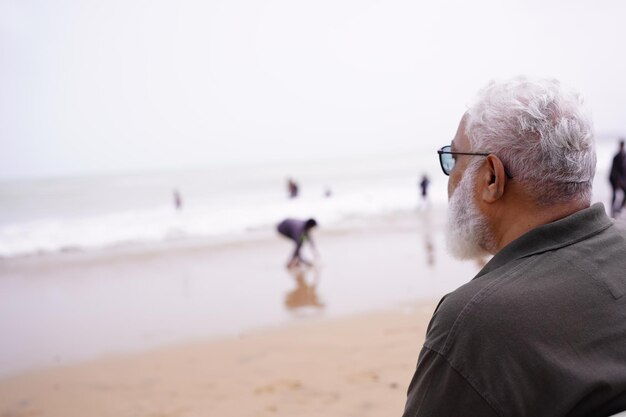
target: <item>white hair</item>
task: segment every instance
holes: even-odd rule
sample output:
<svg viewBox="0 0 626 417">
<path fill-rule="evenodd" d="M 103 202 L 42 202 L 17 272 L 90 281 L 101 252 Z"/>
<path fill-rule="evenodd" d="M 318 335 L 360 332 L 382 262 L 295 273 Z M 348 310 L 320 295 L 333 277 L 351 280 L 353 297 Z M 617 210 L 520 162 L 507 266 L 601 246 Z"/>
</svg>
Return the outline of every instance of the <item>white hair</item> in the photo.
<svg viewBox="0 0 626 417">
<path fill-rule="evenodd" d="M 595 173 L 596 159 L 592 120 L 579 94 L 564 89 L 557 80 L 519 77 L 505 82 L 492 82 L 480 91 L 476 100 L 468 109 L 465 128 L 471 146 L 474 151 L 489 152 L 498 156 L 504 164 L 508 173 L 532 195 L 538 204 L 546 206 L 557 203 L 575 201 L 590 204 L 592 183 Z"/>
</svg>

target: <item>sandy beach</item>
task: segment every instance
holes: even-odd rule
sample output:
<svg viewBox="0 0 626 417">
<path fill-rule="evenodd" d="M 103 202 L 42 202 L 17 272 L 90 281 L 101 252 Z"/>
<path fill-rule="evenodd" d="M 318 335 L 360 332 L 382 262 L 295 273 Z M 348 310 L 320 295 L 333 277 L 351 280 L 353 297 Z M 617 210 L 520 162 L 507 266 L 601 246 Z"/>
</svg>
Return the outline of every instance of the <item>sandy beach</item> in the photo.
<svg viewBox="0 0 626 417">
<path fill-rule="evenodd" d="M 429 318 L 440 297 L 472 277 L 479 265 L 454 261 L 445 252 L 442 231 L 444 219 L 442 211 L 430 210 L 357 220 L 332 228 L 321 228 L 316 236 L 322 258 L 318 269 L 291 275 L 284 267 L 291 244 L 273 235 L 260 233 L 246 240 L 189 242 L 139 249 L 116 249 L 5 260 L 0 265 L 0 330 L 5 337 L 0 363 L 0 416 L 207 416 L 242 416 L 319 415 L 332 416 L 399 415 Z"/>
<path fill-rule="evenodd" d="M 193 343 L 131 355 L 117 356 L 15 377 L 0 382 L 0 399 L 2 416 L 180 416 L 332 416 L 401 415 L 406 390 L 427 323 L 435 304 L 427 302 L 396 310 L 391 310 L 249 332 L 243 335 L 205 343 Z"/>
</svg>

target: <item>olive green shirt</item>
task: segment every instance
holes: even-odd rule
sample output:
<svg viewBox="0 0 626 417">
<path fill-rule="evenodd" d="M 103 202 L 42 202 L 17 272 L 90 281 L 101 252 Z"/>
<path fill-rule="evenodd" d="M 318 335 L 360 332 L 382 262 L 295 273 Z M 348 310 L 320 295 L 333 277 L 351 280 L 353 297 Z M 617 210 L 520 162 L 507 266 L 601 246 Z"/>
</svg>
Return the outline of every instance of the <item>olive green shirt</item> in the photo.
<svg viewBox="0 0 626 417">
<path fill-rule="evenodd" d="M 626 233 L 624 224 L 614 223 L 606 214 L 601 203 L 570 216 L 532 230 L 506 246 L 469 282 L 443 298 L 432 317 L 409 391 L 404 416 L 461 417 L 505 416 L 510 417 L 608 416 L 626 409 Z"/>
</svg>

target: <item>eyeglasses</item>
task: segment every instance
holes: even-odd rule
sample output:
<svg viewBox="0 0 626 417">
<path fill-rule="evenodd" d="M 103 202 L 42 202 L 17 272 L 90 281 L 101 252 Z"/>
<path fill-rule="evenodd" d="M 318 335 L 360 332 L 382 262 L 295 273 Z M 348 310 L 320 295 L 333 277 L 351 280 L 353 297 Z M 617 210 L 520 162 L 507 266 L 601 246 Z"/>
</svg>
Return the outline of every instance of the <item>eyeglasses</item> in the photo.
<svg viewBox="0 0 626 417">
<path fill-rule="evenodd" d="M 455 155 L 486 156 L 490 155 L 490 153 L 480 153 L 458 152 L 453 152 L 450 145 L 446 145 L 437 151 L 441 167 L 445 175 L 449 176 L 451 172 L 455 165 L 456 160 L 454 156 Z M 505 173 L 508 178 L 512 180 L 512 177 L 505 168 Z"/>
</svg>

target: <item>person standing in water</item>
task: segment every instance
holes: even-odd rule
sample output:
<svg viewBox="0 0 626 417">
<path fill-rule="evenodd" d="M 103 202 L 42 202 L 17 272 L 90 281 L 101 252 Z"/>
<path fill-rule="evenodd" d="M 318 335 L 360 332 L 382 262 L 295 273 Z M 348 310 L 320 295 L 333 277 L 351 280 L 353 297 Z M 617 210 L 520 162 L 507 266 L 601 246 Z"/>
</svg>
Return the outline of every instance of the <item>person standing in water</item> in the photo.
<svg viewBox="0 0 626 417">
<path fill-rule="evenodd" d="M 294 199 L 292 198 L 297 198 L 299 193 L 299 187 L 297 183 L 291 178 L 288 178 L 287 185 L 288 193 L 288 197 Z"/>
<path fill-rule="evenodd" d="M 287 265 L 288 268 L 300 265 L 302 263 L 308 266 L 312 266 L 311 262 L 306 260 L 301 256 L 301 252 L 304 242 L 307 241 L 311 247 L 316 257 L 318 256 L 318 253 L 314 243 L 310 235 L 310 231 L 318 225 L 315 219 L 301 220 L 288 218 L 279 223 L 277 227 L 279 234 L 291 240 L 295 243 L 294 251 Z"/>
<path fill-rule="evenodd" d="M 183 204 L 181 195 L 178 189 L 174 189 L 173 192 L 174 205 L 176 210 L 181 210 Z"/>
<path fill-rule="evenodd" d="M 421 194 L 422 200 L 423 202 L 427 202 L 428 196 L 428 189 L 430 182 L 428 176 L 424 174 L 419 184 L 421 189 Z"/>
</svg>

